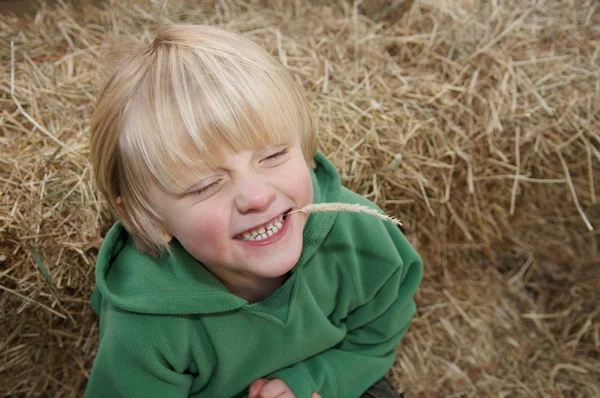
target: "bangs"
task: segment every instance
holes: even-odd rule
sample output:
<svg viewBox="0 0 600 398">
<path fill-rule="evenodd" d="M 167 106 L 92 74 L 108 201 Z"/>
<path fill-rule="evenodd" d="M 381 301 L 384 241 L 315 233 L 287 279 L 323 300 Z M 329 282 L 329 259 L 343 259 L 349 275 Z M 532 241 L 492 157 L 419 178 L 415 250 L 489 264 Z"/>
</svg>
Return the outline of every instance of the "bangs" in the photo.
<svg viewBox="0 0 600 398">
<path fill-rule="evenodd" d="M 126 116 L 124 130 L 119 143 L 124 155 L 122 161 L 137 174 L 136 181 L 148 183 L 149 176 L 166 192 L 181 194 L 188 188 L 190 176 L 218 168 L 229 154 L 245 150 L 253 150 L 286 143 L 301 142 L 312 133 L 312 120 L 307 102 L 285 70 L 266 54 L 250 58 L 245 54 L 221 53 L 218 48 L 184 46 L 161 42 L 149 55 L 150 66 L 132 96 L 124 112 Z"/>
</svg>

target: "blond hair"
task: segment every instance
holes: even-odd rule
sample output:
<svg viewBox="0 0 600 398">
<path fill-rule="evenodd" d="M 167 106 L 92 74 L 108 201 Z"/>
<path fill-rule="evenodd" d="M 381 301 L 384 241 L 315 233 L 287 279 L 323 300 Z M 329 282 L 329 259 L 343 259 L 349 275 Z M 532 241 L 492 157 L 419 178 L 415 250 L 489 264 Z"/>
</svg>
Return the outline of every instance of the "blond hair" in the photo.
<svg viewBox="0 0 600 398">
<path fill-rule="evenodd" d="M 167 192 L 177 194 L 186 190 L 182 183 L 186 173 L 213 168 L 221 162 L 228 153 L 259 148 L 296 140 L 300 141 L 305 159 L 310 165 L 316 150 L 316 140 L 310 108 L 299 87 L 284 68 L 262 48 L 240 35 L 209 26 L 189 25 L 170 25 L 161 29 L 149 45 L 133 43 L 121 44 L 123 51 L 99 96 L 91 124 L 91 156 L 98 186 L 112 211 L 116 213 L 133 237 L 139 249 L 156 255 L 168 248 L 168 236 L 161 218 L 148 199 L 148 187 L 154 183 Z"/>
</svg>

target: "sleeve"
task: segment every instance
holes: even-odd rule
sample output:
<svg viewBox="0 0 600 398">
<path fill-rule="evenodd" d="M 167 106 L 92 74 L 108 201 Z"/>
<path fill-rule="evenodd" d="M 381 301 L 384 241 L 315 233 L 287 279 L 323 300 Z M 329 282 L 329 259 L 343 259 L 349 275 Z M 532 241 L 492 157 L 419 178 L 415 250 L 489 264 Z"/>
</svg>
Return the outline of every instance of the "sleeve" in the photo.
<svg viewBox="0 0 600 398">
<path fill-rule="evenodd" d="M 314 391 L 325 397 L 357 397 L 383 376 L 392 366 L 396 356 L 396 348 L 408 329 L 416 310 L 414 295 L 420 283 L 423 271 L 421 259 L 403 235 L 399 231 L 393 238 L 402 258 L 402 263 L 373 293 L 363 292 L 357 287 L 357 296 L 363 296 L 363 303 L 349 313 L 346 320 L 347 334 L 344 340 L 335 347 L 304 361 L 278 371 L 268 377 L 282 379 L 292 390 L 297 398 L 309 398 Z M 365 293 L 372 294 L 372 297 L 364 297 Z"/>
<path fill-rule="evenodd" d="M 176 327 L 172 329 L 179 338 L 175 338 L 172 333 L 164 333 L 164 328 L 136 314 L 130 314 L 124 318 L 123 314 L 103 308 L 101 326 L 102 333 L 98 350 L 85 393 L 85 398 L 125 397 L 188 397 L 194 376 L 185 370 L 190 368 L 190 357 L 185 352 L 185 331 Z M 104 328 L 110 321 L 110 327 Z"/>
</svg>

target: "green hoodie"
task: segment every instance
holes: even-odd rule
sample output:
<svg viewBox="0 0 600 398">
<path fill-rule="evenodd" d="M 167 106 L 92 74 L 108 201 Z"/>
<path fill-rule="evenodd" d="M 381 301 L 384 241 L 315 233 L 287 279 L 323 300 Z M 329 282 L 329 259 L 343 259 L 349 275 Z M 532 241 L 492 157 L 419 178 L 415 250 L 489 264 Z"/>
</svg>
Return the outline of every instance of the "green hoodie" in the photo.
<svg viewBox="0 0 600 398">
<path fill-rule="evenodd" d="M 303 233 L 303 251 L 288 280 L 270 296 L 253 304 L 231 293 L 174 240 L 172 254 L 154 258 L 138 253 L 129 235 L 119 222 L 108 232 L 99 254 L 96 271 L 97 288 L 92 297 L 92 305 L 100 318 L 100 341 L 85 397 L 232 397 L 245 396 L 250 383 L 261 377 L 282 379 L 299 398 L 309 398 L 312 392 L 318 392 L 325 398 L 344 398 L 357 397 L 387 372 L 393 364 L 398 344 L 408 328 L 415 311 L 414 296 L 422 275 L 421 259 L 398 228 L 390 223 L 362 213 L 312 213 L 309 217 Z M 357 203 L 377 208 L 373 203 L 341 186 L 338 174 L 332 164 L 321 154 L 316 154 L 316 167 L 312 175 L 315 203 L 332 202 Z"/>
</svg>

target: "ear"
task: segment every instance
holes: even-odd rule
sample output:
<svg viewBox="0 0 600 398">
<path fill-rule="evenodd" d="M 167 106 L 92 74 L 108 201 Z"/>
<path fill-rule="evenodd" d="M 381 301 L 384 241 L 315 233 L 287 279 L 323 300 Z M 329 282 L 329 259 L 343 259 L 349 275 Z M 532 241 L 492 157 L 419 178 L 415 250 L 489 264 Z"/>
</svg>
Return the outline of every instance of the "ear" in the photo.
<svg viewBox="0 0 600 398">
<path fill-rule="evenodd" d="M 116 208 L 119 218 L 123 219 L 128 220 L 129 218 L 122 201 L 121 197 L 120 196 L 116 198 Z"/>
<path fill-rule="evenodd" d="M 165 244 L 165 245 L 169 243 L 173 238 L 173 235 L 169 234 L 168 232 L 161 229 L 161 231 L 159 232 L 161 236 L 161 243 Z"/>
</svg>

